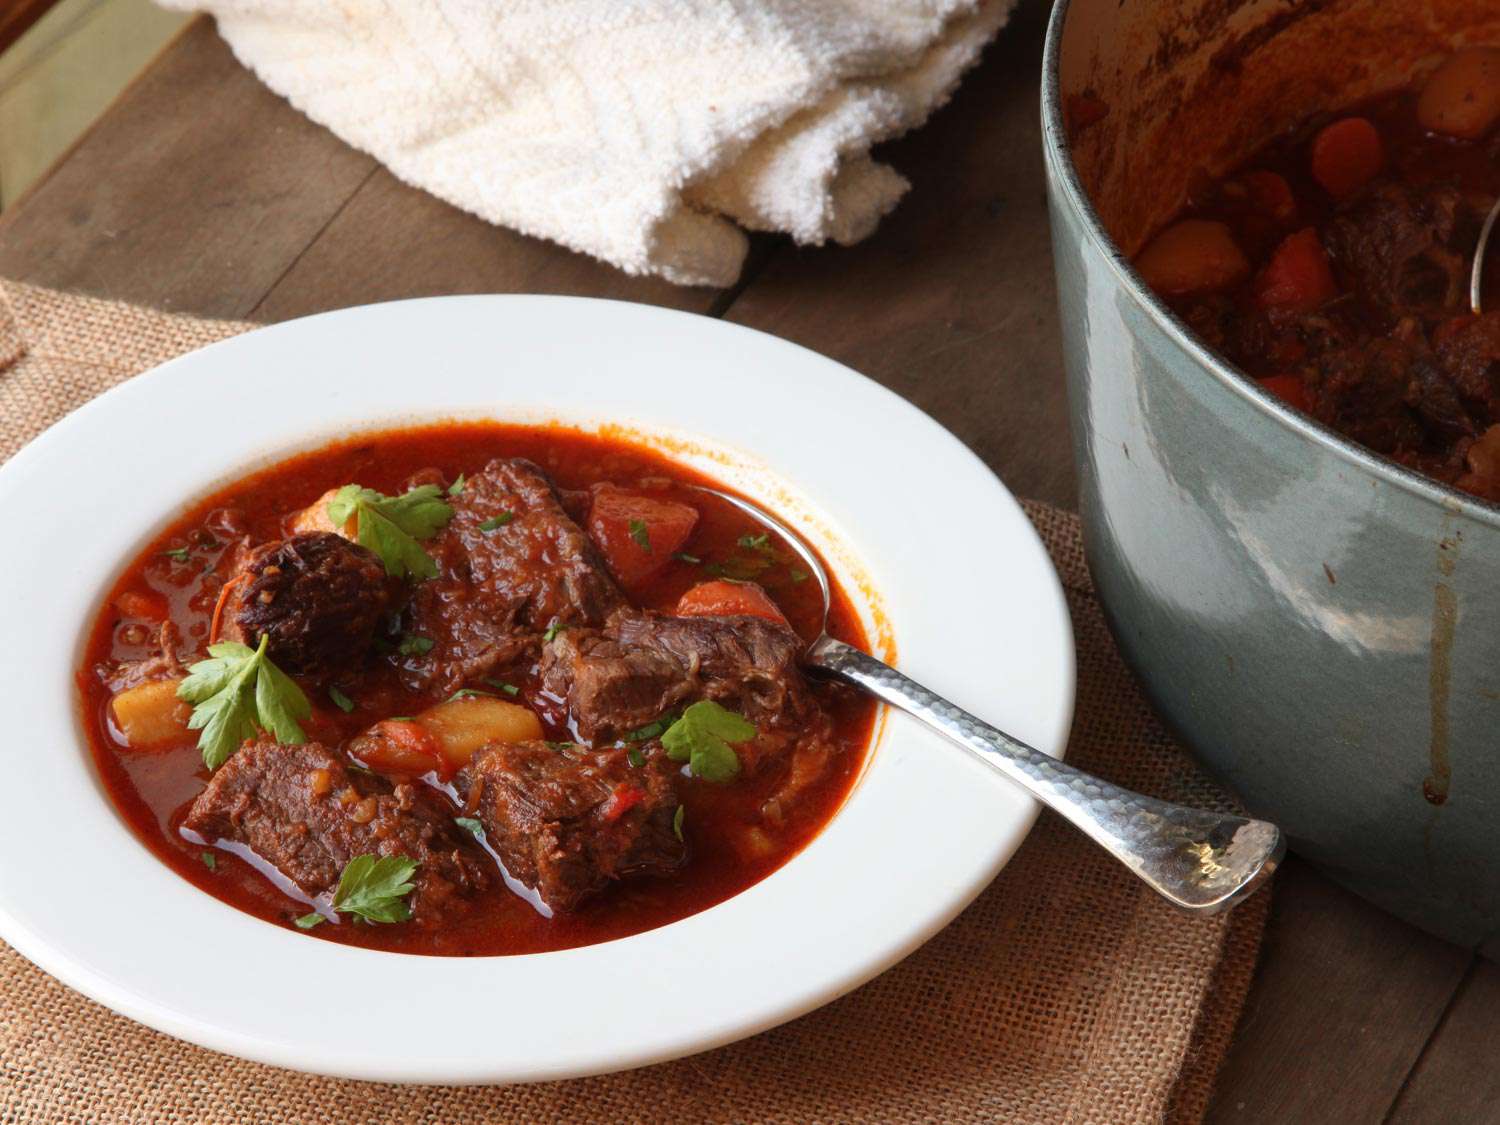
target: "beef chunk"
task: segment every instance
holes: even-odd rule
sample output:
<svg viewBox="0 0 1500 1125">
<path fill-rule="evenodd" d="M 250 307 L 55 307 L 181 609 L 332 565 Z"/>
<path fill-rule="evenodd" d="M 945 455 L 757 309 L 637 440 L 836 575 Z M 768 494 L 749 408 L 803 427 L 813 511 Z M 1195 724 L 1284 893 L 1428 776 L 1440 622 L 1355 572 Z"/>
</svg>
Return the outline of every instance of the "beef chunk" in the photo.
<svg viewBox="0 0 1500 1125">
<path fill-rule="evenodd" d="M 601 752 L 532 742 L 495 745 L 480 751 L 455 780 L 470 812 L 482 822 L 487 842 L 513 878 L 532 890 L 553 911 L 569 911 L 611 882 L 633 875 L 665 875 L 677 869 L 685 859 L 685 848 L 674 831 L 676 766 L 656 754 L 641 767 L 631 767 L 623 751 Z"/>
<path fill-rule="evenodd" d="M 346 864 L 357 855 L 405 856 L 419 863 L 411 903 L 417 923 L 435 922 L 464 898 L 489 883 L 482 860 L 466 853 L 462 837 L 436 798 L 407 784 L 392 786 L 381 777 L 349 770 L 337 755 L 317 743 L 285 745 L 262 741 L 242 747 L 218 771 L 191 807 L 182 827 L 211 845 L 238 844 L 246 848 L 310 900 L 333 891 Z"/>
<path fill-rule="evenodd" d="M 225 636 L 255 647 L 263 635 L 268 637 L 268 653 L 287 673 L 323 678 L 361 663 L 367 653 L 381 619 L 392 607 L 400 591 L 373 552 L 334 533 L 313 531 L 270 543 L 249 552 L 238 569 L 224 613 Z"/>
<path fill-rule="evenodd" d="M 543 660 L 544 688 L 566 701 L 581 736 L 592 741 L 614 739 L 655 719 L 677 706 L 706 698 L 742 714 L 762 731 L 806 729 L 820 718 L 821 711 L 797 665 L 803 643 L 788 626 L 756 617 L 680 617 L 648 612 L 616 615 L 603 630 L 562 633 L 549 644 Z"/>
<path fill-rule="evenodd" d="M 1500 420 L 1500 312 L 1488 312 L 1481 316 L 1469 319 L 1441 338 L 1436 348 L 1438 358 L 1448 376 L 1467 399 L 1482 405 L 1489 420 Z"/>
<path fill-rule="evenodd" d="M 1411 407 L 1420 399 L 1420 388 L 1414 389 L 1413 366 L 1417 358 L 1409 346 L 1395 339 L 1381 338 L 1330 351 L 1321 357 L 1308 383 L 1312 399 L 1312 412 L 1319 419 L 1378 452 L 1389 454 L 1421 446 L 1423 428 Z"/>
<path fill-rule="evenodd" d="M 625 602 L 592 542 L 566 512 L 552 483 L 537 466 L 523 459 L 497 459 L 469 478 L 463 491 L 453 500 L 454 518 L 428 546 L 439 567 L 439 576 L 417 586 L 410 608 L 410 631 L 435 641 L 428 656 L 408 663 L 413 687 L 448 691 L 537 652 L 541 634 L 553 624 L 597 625 Z"/>
<path fill-rule="evenodd" d="M 1458 308 L 1465 290 L 1468 250 L 1473 244 L 1476 218 L 1457 189 L 1437 185 L 1423 189 L 1387 181 L 1374 189 L 1356 206 L 1332 220 L 1327 229 L 1326 242 L 1339 263 L 1362 293 L 1399 316 Z"/>
</svg>

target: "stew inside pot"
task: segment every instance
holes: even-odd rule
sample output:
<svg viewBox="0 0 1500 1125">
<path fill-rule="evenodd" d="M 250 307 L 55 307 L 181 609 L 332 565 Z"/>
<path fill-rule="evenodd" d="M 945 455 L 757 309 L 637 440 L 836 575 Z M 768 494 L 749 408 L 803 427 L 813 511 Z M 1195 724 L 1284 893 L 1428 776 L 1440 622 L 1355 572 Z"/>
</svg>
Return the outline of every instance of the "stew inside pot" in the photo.
<svg viewBox="0 0 1500 1125">
<path fill-rule="evenodd" d="M 696 489 L 694 472 L 629 442 L 555 428 L 454 424 L 376 434 L 304 455 L 235 483 L 175 520 L 126 570 L 98 614 L 79 680 L 96 758 L 107 787 L 133 830 L 178 873 L 237 908 L 312 936 L 403 952 L 458 955 L 534 952 L 604 941 L 661 925 L 733 896 L 783 864 L 831 819 L 859 773 L 873 725 L 873 702 L 803 676 L 797 657 L 820 623 L 821 595 L 786 545 L 735 506 Z M 862 648 L 866 640 L 848 597 L 835 588 L 829 631 Z"/>
<path fill-rule="evenodd" d="M 1469 279 L 1482 224 L 1500 192 L 1500 47 L 1472 47 L 1449 56 L 1425 81 L 1340 115 L 1318 115 L 1259 153 L 1231 176 L 1198 185 L 1184 214 L 1157 234 L 1134 259 L 1141 276 L 1206 342 L 1287 402 L 1354 440 L 1409 467 L 1487 499 L 1500 501 L 1500 239 L 1489 248 L 1483 316 L 1470 311 Z"/>
</svg>

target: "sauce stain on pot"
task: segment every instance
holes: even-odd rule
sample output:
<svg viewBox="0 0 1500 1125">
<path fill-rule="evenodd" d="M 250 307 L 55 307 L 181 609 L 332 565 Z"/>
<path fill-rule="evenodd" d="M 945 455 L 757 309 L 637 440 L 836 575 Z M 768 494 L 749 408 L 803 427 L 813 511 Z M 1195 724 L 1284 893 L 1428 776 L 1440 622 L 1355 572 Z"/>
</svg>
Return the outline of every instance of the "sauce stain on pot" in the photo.
<svg viewBox="0 0 1500 1125">
<path fill-rule="evenodd" d="M 1448 798 L 1451 782 L 1451 768 L 1449 738 L 1449 703 L 1451 688 L 1451 658 L 1457 618 L 1457 599 L 1450 585 L 1442 580 L 1434 585 L 1434 604 L 1430 651 L 1429 678 L 1430 734 L 1430 774 L 1423 782 L 1423 795 L 1432 805 L 1443 805 Z M 1455 569 L 1462 533 L 1456 530 L 1451 536 L 1439 539 L 1437 563 L 1439 572 L 1444 578 L 1451 577 Z"/>
</svg>

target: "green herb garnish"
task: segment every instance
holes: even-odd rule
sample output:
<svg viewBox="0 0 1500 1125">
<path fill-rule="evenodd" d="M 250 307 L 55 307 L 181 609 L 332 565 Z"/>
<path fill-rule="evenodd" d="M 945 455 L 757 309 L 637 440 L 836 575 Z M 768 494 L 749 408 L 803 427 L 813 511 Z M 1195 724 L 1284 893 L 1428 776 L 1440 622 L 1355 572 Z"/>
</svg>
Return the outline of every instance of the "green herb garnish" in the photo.
<svg viewBox="0 0 1500 1125">
<path fill-rule="evenodd" d="M 756 727 L 741 716 L 711 701 L 701 701 L 688 706 L 681 716 L 664 732 L 661 741 L 673 761 L 687 761 L 692 774 L 714 782 L 727 782 L 739 774 L 741 766 L 738 756 L 729 744 L 747 741 L 757 735 Z"/>
<path fill-rule="evenodd" d="M 642 768 L 645 764 L 645 756 L 641 750 L 637 747 L 630 747 L 627 751 L 626 755 L 628 764 L 635 768 Z"/>
<path fill-rule="evenodd" d="M 189 561 L 190 553 L 189 549 L 185 547 L 179 547 L 161 551 L 161 554 L 171 558 L 180 563 L 185 563 Z"/>
<path fill-rule="evenodd" d="M 741 536 L 737 541 L 738 545 L 743 548 L 758 550 L 769 550 L 769 537 L 767 532 L 754 535 L 746 534 Z"/>
<path fill-rule="evenodd" d="M 215 871 L 217 866 L 217 861 L 215 856 L 210 852 L 205 851 L 200 854 L 200 858 L 204 865 L 211 871 Z"/>
<path fill-rule="evenodd" d="M 483 842 L 486 838 L 483 825 L 478 819 L 469 817 L 455 817 L 455 823 L 466 830 L 477 840 Z"/>
<path fill-rule="evenodd" d="M 514 519 L 514 512 L 504 511 L 498 515 L 484 520 L 478 526 L 479 531 L 488 533 L 506 525 Z"/>
<path fill-rule="evenodd" d="M 673 831 L 679 841 L 683 841 L 683 825 L 685 813 L 685 806 L 678 805 L 673 818 Z"/>
<path fill-rule="evenodd" d="M 489 677 L 485 677 L 482 682 L 487 684 L 512 697 L 517 696 L 520 690 L 518 686 L 504 681 Z"/>
<path fill-rule="evenodd" d="M 294 924 L 300 929 L 305 930 L 309 930 L 327 920 L 321 913 L 314 912 L 299 917 L 294 920 Z"/>
<path fill-rule="evenodd" d="M 355 702 L 346 694 L 337 687 L 331 685 L 328 689 L 328 694 L 332 702 L 344 713 L 351 713 L 356 707 Z"/>
<path fill-rule="evenodd" d="M 630 537 L 647 553 L 651 553 L 652 549 L 647 525 L 641 519 L 631 519 L 628 525 Z"/>
<path fill-rule="evenodd" d="M 793 583 L 800 583 L 805 581 L 811 576 L 806 572 L 797 568 L 792 568 L 789 572 L 789 577 Z"/>
<path fill-rule="evenodd" d="M 682 551 L 674 552 L 673 557 L 683 562 L 693 565 L 700 565 L 703 560 L 699 557 Z"/>
<path fill-rule="evenodd" d="M 465 473 L 461 472 L 458 476 L 448 488 L 447 494 L 452 497 L 458 496 L 463 490 L 466 484 L 466 477 Z"/>
<path fill-rule="evenodd" d="M 473 698 L 494 698 L 493 693 L 482 691 L 478 689 L 468 688 L 463 688 L 454 692 L 445 702 L 452 702 L 464 699 Z"/>
<path fill-rule="evenodd" d="M 403 635 L 397 650 L 402 656 L 425 655 L 434 647 L 434 641 L 428 637 L 409 633 Z"/>
<path fill-rule="evenodd" d="M 191 665 L 189 676 L 177 687 L 177 697 L 195 705 L 187 726 L 201 732 L 198 743 L 206 767 L 216 770 L 244 741 L 262 731 L 270 731 L 282 744 L 301 744 L 307 739 L 298 722 L 311 716 L 311 705 L 300 688 L 266 656 L 267 636 L 263 635 L 255 651 L 237 642 L 223 642 L 209 646 L 210 659 Z"/>
<path fill-rule="evenodd" d="M 452 518 L 453 508 L 440 498 L 441 491 L 437 485 L 424 485 L 392 498 L 354 483 L 341 487 L 327 506 L 327 515 L 335 527 L 343 528 L 351 517 L 356 519 L 355 540 L 380 556 L 388 574 L 398 578 L 431 578 L 437 575 L 437 565 L 417 541 L 433 537 Z"/>
<path fill-rule="evenodd" d="M 417 862 L 403 855 L 379 857 L 367 853 L 351 859 L 342 872 L 331 906 L 334 911 L 353 914 L 367 922 L 382 923 L 404 922 L 411 918 L 411 910 L 405 898 L 414 889 L 410 880 L 418 866 Z"/>
<path fill-rule="evenodd" d="M 567 623 L 555 620 L 548 627 L 543 636 L 544 642 L 549 642 L 555 638 L 557 634 L 565 630 L 569 627 Z"/>
<path fill-rule="evenodd" d="M 660 736 L 679 719 L 679 712 L 671 712 L 661 717 L 621 736 L 625 742 L 639 742 Z"/>
</svg>

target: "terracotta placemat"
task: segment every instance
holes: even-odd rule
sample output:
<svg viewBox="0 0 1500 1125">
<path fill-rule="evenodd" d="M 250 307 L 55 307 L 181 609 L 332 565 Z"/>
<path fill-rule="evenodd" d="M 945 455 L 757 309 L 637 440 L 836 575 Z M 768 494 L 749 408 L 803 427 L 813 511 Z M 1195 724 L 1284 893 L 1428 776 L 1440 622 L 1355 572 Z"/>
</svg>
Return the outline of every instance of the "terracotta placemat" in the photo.
<svg viewBox="0 0 1500 1125">
<path fill-rule="evenodd" d="M 1201 1118 L 1249 986 L 1269 899 L 1260 894 L 1226 918 L 1187 918 L 1175 912 L 1051 814 L 1045 813 L 1015 858 L 968 910 L 918 952 L 862 989 L 788 1025 L 714 1052 L 619 1075 L 530 1086 L 427 1088 L 327 1080 L 232 1059 L 152 1032 L 71 992 L 0 943 L 0 1120 L 9 1123 L 459 1121 L 1046 1122 L 1193 1122 Z M 174 316 L 0 281 L 0 459 L 97 393 L 153 364 L 251 326 Z M 1171 799 L 1229 808 L 1227 800 L 1164 733 L 1132 682 L 1106 630 L 1084 564 L 1076 516 L 1031 503 L 1026 508 L 1046 542 L 1066 588 L 1076 634 L 1079 684 L 1070 760 L 1128 786 Z M 580 1007 L 580 1034 L 587 1034 L 587 1006 Z"/>
</svg>

